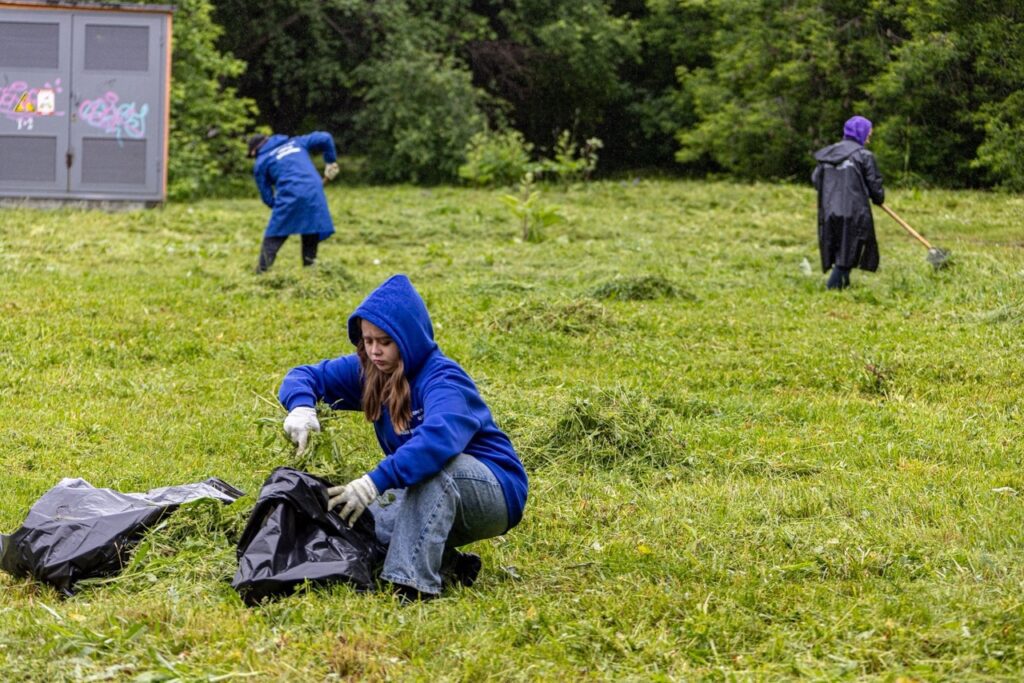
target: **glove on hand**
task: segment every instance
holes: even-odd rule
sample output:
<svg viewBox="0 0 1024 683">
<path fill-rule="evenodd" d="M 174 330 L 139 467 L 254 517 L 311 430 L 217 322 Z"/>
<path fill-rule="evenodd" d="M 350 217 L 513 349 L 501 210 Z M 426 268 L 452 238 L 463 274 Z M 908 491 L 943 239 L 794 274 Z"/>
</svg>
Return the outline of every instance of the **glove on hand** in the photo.
<svg viewBox="0 0 1024 683">
<path fill-rule="evenodd" d="M 328 180 L 332 180 L 338 175 L 339 171 L 339 165 L 335 162 L 327 163 L 324 169 L 324 175 Z"/>
<path fill-rule="evenodd" d="M 319 432 L 320 428 L 315 409 L 311 407 L 299 406 L 290 411 L 284 422 L 284 430 L 293 443 L 297 446 L 297 454 L 301 454 L 307 449 L 310 431 Z"/>
<path fill-rule="evenodd" d="M 329 499 L 328 506 L 329 510 L 342 503 L 342 507 L 339 513 L 341 517 L 350 527 L 354 525 L 365 509 L 379 494 L 375 485 L 368 475 L 363 476 L 343 486 L 329 487 L 328 492 Z"/>
</svg>

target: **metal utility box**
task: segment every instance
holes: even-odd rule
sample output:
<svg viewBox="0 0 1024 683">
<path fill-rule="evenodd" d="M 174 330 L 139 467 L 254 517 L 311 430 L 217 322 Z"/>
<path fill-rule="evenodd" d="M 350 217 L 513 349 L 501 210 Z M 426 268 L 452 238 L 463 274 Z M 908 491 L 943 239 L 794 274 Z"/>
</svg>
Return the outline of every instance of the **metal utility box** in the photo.
<svg viewBox="0 0 1024 683">
<path fill-rule="evenodd" d="M 0 197 L 64 200 L 164 201 L 166 193 L 171 47 L 171 6 L 24 0 L 16 2 L 0 2 Z"/>
</svg>

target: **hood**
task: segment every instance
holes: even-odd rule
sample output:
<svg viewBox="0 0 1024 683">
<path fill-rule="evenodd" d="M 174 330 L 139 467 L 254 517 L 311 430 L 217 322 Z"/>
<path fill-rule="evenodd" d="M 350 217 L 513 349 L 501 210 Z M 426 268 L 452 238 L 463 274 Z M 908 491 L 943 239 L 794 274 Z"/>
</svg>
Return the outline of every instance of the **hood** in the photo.
<svg viewBox="0 0 1024 683">
<path fill-rule="evenodd" d="M 866 144 L 867 139 L 870 134 L 872 129 L 872 122 L 863 116 L 853 116 L 845 122 L 843 134 L 845 138 L 853 140 L 863 145 Z"/>
<path fill-rule="evenodd" d="M 268 138 L 268 136 L 264 134 L 255 134 L 250 136 L 247 142 L 247 156 L 251 158 L 255 157 L 259 148 Z"/>
<path fill-rule="evenodd" d="M 360 320 L 365 319 L 386 332 L 398 345 L 407 376 L 415 375 L 427 358 L 438 347 L 433 337 L 432 324 L 425 303 L 405 274 L 398 274 L 389 278 L 368 295 L 348 319 L 349 339 L 357 346 L 361 336 Z"/>
<path fill-rule="evenodd" d="M 814 155 L 815 161 L 833 164 L 838 164 L 850 156 L 855 152 L 862 149 L 862 145 L 852 140 L 843 140 L 843 141 L 830 145 L 817 151 Z"/>
<path fill-rule="evenodd" d="M 269 137 L 266 141 L 260 148 L 257 156 L 261 157 L 286 142 L 289 138 L 288 136 L 281 134 L 276 134 Z"/>
</svg>

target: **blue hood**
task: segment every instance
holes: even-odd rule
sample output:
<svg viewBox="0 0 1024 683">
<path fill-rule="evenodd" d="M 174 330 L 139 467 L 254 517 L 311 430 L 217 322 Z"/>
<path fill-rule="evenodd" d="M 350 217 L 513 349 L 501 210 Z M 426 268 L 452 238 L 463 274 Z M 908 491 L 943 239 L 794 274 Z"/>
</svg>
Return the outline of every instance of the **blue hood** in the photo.
<svg viewBox="0 0 1024 683">
<path fill-rule="evenodd" d="M 257 155 L 257 158 L 263 156 L 284 143 L 289 140 L 288 136 L 281 134 L 274 134 L 269 137 L 260 148 Z"/>
<path fill-rule="evenodd" d="M 405 369 L 406 376 L 415 375 L 429 356 L 437 349 L 429 314 L 423 300 L 405 274 L 398 274 L 389 278 L 369 294 L 348 319 L 348 333 L 352 344 L 357 346 L 362 336 L 360 320 L 365 319 L 383 330 L 397 343 Z"/>
</svg>

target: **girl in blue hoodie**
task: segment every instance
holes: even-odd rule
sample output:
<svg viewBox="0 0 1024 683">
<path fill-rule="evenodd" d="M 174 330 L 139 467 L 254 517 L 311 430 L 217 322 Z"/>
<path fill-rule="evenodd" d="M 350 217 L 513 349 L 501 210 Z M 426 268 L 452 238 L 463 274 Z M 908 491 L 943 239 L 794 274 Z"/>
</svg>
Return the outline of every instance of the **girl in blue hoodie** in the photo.
<svg viewBox="0 0 1024 683">
<path fill-rule="evenodd" d="M 320 431 L 314 406 L 320 399 L 334 409 L 360 410 L 373 425 L 384 456 L 373 470 L 348 484 L 329 489 L 329 508 L 339 507 L 340 516 L 351 525 L 386 489 L 405 489 L 396 502 L 385 507 L 373 506 L 378 537 L 389 546 L 381 576 L 407 598 L 430 598 L 442 592 L 442 573 L 471 586 L 481 565 L 478 557 L 454 550 L 459 546 L 505 533 L 520 521 L 527 496 L 527 475 L 508 437 L 496 425 L 476 386 L 463 369 L 438 349 L 426 305 L 405 275 L 394 275 L 373 291 L 348 318 L 348 335 L 356 353 L 291 369 L 284 378 L 278 397 L 289 413 L 283 429 L 302 452 L 312 431 Z"/>
</svg>

